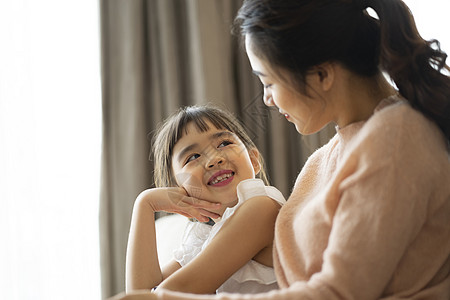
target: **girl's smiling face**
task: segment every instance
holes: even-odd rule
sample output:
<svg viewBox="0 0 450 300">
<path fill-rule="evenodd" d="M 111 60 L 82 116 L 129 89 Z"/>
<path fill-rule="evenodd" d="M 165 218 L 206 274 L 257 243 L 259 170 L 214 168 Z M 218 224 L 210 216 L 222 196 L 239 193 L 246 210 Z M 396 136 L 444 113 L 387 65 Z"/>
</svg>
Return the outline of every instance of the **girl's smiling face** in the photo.
<svg viewBox="0 0 450 300">
<path fill-rule="evenodd" d="M 237 194 L 236 189 L 239 182 L 246 179 L 253 179 L 260 169 L 258 161 L 259 152 L 255 149 L 249 151 L 238 137 L 231 132 L 223 129 L 218 129 L 209 122 L 207 122 L 209 129 L 202 133 L 193 123 L 189 123 L 186 127 L 185 134 L 178 140 L 173 149 L 172 158 L 172 168 L 177 184 L 185 189 L 189 195 L 204 200 L 223 203 L 222 211 L 227 207 L 233 207 L 237 202 Z"/>
</svg>

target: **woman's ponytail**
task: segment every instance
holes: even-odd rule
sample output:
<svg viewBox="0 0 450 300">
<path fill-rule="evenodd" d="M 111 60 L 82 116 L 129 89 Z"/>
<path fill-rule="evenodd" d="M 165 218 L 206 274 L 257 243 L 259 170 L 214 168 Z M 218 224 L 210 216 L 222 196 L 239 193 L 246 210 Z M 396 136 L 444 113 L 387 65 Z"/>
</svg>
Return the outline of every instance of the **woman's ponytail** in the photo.
<svg viewBox="0 0 450 300">
<path fill-rule="evenodd" d="M 445 135 L 450 142 L 450 77 L 443 72 L 450 71 L 450 69 L 445 63 L 447 56 L 445 52 L 441 51 L 439 42 L 435 40 L 427 41 L 422 38 L 418 32 L 412 15 L 408 7 L 400 0 L 362 0 L 363 4 L 373 8 L 378 15 L 380 22 L 380 67 L 388 73 L 395 83 L 401 95 L 409 101 L 412 106 L 437 123 Z"/>
</svg>

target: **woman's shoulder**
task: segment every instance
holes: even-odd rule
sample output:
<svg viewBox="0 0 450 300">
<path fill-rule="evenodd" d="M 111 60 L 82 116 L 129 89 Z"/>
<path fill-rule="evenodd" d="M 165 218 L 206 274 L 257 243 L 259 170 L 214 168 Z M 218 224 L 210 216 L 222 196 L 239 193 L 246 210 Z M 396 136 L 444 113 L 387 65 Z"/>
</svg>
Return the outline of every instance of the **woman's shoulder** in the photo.
<svg viewBox="0 0 450 300">
<path fill-rule="evenodd" d="M 450 163 L 447 143 L 444 135 L 436 124 L 410 105 L 406 100 L 398 99 L 377 109 L 371 118 L 367 120 L 349 144 L 346 150 L 346 155 L 348 159 L 363 160 L 371 164 L 375 162 L 379 163 L 400 165 L 421 170 L 427 166 L 434 165 L 440 169 L 447 170 L 450 168 Z"/>
<path fill-rule="evenodd" d="M 408 150 L 408 145 L 413 146 L 410 150 L 432 150 L 436 151 L 447 152 L 446 141 L 444 135 L 436 124 L 422 113 L 414 108 L 405 100 L 397 97 L 390 101 L 385 101 L 388 103 L 381 103 L 372 116 L 362 127 L 358 135 L 359 140 L 372 144 L 372 147 L 392 147 L 396 145 L 401 149 Z"/>
<path fill-rule="evenodd" d="M 390 131 L 399 134 L 403 132 L 411 132 L 415 135 L 430 135 L 443 136 L 438 127 L 433 121 L 429 119 L 422 113 L 410 105 L 407 100 L 397 97 L 390 97 L 382 102 L 375 111 L 373 116 L 369 119 L 364 127 L 368 129 L 376 128 L 377 129 L 383 128 L 383 132 Z"/>
</svg>

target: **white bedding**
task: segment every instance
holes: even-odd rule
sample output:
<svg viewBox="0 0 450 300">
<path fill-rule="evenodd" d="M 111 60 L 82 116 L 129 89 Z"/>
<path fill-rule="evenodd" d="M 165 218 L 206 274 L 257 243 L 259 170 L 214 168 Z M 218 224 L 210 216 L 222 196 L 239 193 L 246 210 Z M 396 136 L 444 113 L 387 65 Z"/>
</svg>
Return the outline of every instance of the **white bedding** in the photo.
<svg viewBox="0 0 450 300">
<path fill-rule="evenodd" d="M 182 238 L 187 222 L 189 222 L 188 218 L 177 214 L 165 216 L 156 220 L 155 224 L 156 230 L 157 248 L 160 265 L 162 267 L 164 266 L 173 259 L 173 251 L 177 249 L 180 245 Z"/>
</svg>

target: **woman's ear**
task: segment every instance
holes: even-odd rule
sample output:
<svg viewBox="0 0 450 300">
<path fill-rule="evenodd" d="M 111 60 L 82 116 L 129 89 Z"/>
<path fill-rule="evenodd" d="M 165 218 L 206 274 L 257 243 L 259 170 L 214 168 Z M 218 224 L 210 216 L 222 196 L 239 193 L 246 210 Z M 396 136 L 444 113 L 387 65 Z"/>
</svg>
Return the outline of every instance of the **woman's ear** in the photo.
<svg viewBox="0 0 450 300">
<path fill-rule="evenodd" d="M 255 148 L 252 148 L 249 152 L 250 159 L 256 176 L 261 170 L 261 165 L 259 161 L 259 157 L 260 155 L 259 151 Z"/>
<path fill-rule="evenodd" d="M 323 91 L 329 91 L 331 88 L 333 84 L 335 75 L 335 64 L 330 62 L 326 62 L 321 64 L 316 67 L 316 73 L 319 79 L 319 84 L 321 87 Z"/>
</svg>

